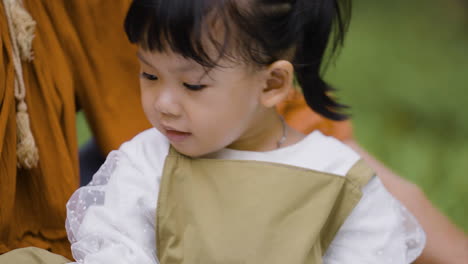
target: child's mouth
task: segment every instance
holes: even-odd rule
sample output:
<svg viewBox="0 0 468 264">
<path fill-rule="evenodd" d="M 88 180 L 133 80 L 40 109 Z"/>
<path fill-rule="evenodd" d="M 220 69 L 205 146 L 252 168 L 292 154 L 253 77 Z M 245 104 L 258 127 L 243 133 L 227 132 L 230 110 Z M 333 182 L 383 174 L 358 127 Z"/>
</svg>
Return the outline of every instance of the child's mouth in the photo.
<svg viewBox="0 0 468 264">
<path fill-rule="evenodd" d="M 166 129 L 166 135 L 168 139 L 172 142 L 181 142 L 185 140 L 187 138 L 192 135 L 191 133 L 178 131 L 174 130 L 170 130 Z"/>
</svg>

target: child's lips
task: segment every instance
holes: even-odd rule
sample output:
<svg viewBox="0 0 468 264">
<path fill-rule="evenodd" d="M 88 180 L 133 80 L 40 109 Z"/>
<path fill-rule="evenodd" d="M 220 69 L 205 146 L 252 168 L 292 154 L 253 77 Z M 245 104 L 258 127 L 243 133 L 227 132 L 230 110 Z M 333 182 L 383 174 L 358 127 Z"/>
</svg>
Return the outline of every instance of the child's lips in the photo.
<svg viewBox="0 0 468 264">
<path fill-rule="evenodd" d="M 188 137 L 192 135 L 191 133 L 187 132 L 183 132 L 175 130 L 167 129 L 165 129 L 166 135 L 168 139 L 172 142 L 177 142 L 175 143 L 181 142 L 188 138 Z"/>
</svg>

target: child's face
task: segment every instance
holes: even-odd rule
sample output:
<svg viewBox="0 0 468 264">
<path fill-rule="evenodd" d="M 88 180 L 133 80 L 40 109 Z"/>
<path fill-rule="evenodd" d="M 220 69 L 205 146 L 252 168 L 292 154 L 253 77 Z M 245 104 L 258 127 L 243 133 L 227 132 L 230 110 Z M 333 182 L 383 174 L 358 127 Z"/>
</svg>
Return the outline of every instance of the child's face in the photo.
<svg viewBox="0 0 468 264">
<path fill-rule="evenodd" d="M 141 75 L 140 79 L 142 103 L 147 117 L 154 127 L 167 136 L 173 147 L 183 154 L 194 157 L 211 153 L 226 147 L 240 148 L 244 145 L 255 144 L 255 135 L 260 135 L 262 130 L 270 129 L 261 125 L 263 120 L 275 111 L 270 108 L 263 106 L 260 99 L 264 84 L 264 74 L 261 70 L 257 71 L 243 65 L 224 67 L 218 67 L 211 70 L 206 75 L 202 66 L 194 62 L 173 53 L 148 52 L 140 49 L 138 56 L 141 64 Z"/>
</svg>

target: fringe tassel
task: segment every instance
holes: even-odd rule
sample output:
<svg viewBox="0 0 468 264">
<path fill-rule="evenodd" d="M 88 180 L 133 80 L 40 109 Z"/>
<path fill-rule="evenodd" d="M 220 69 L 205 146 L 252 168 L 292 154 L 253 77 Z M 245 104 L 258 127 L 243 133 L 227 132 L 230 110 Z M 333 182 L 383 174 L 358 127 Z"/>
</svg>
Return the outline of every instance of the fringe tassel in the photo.
<svg viewBox="0 0 468 264">
<path fill-rule="evenodd" d="M 18 167 L 30 169 L 36 167 L 38 163 L 39 159 L 39 155 L 38 150 L 36 146 L 34 138 L 31 131 L 29 117 L 27 110 L 27 106 L 25 102 L 21 101 L 18 105 L 16 116 L 17 130 L 17 149 Z"/>
<path fill-rule="evenodd" d="M 34 36 L 35 29 L 36 23 L 27 11 L 23 7 L 20 0 L 10 0 L 10 9 L 12 21 L 16 39 L 20 52 L 21 59 L 25 61 L 33 61 L 32 43 Z"/>
<path fill-rule="evenodd" d="M 33 60 L 32 43 L 35 31 L 36 23 L 27 11 L 24 9 L 22 0 L 2 0 L 4 5 L 6 15 L 13 49 L 13 59 L 16 77 L 15 82 L 15 97 L 17 104 L 16 120 L 17 132 L 17 167 L 22 168 L 31 169 L 37 166 L 39 159 L 39 153 L 30 126 L 30 119 L 27 110 L 27 106 L 25 101 L 26 89 L 23 77 L 22 64 L 21 60 L 25 61 L 29 61 Z"/>
</svg>

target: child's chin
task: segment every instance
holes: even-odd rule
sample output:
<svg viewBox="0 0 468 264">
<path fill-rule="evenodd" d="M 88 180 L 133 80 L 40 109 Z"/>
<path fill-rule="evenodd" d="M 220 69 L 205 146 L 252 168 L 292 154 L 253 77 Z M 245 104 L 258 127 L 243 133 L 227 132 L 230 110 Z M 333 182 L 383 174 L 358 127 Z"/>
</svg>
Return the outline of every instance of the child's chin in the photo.
<svg viewBox="0 0 468 264">
<path fill-rule="evenodd" d="M 209 153 L 207 152 L 203 152 L 202 150 L 185 146 L 181 146 L 176 144 L 171 143 L 172 147 L 179 152 L 179 153 L 192 158 L 199 158 Z"/>
<path fill-rule="evenodd" d="M 171 143 L 172 147 L 179 153 L 192 158 L 203 158 L 208 156 L 209 158 L 210 154 L 215 153 L 222 149 L 224 147 L 214 148 L 200 148 L 196 146 L 190 146 L 187 144 L 183 144 Z"/>
</svg>

